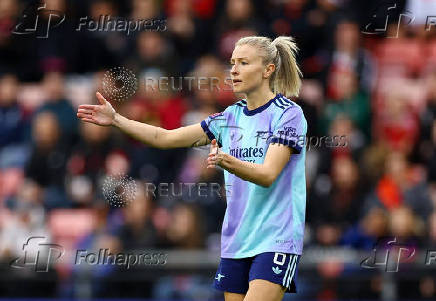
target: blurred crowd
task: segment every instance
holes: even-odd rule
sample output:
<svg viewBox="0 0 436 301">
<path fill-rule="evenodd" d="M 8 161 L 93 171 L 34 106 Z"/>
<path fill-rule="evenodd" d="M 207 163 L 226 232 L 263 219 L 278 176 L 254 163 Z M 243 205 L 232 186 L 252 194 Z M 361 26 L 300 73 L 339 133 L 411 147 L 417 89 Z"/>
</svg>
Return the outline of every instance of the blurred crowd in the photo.
<svg viewBox="0 0 436 301">
<path fill-rule="evenodd" d="M 79 122 L 75 115 L 78 104 L 96 103 L 94 91 L 101 90 L 104 72 L 115 66 L 125 66 L 137 75 L 139 86 L 136 95 L 128 101 L 112 103 L 118 112 L 129 118 L 170 129 L 199 122 L 210 114 L 221 111 L 239 98 L 223 87 L 229 69 L 228 61 L 236 41 L 242 36 L 253 35 L 275 36 L 292 34 L 300 48 L 298 60 L 305 77 L 300 97 L 294 100 L 303 108 L 308 124 L 308 137 L 346 135 L 347 146 L 331 147 L 322 143 L 307 151 L 307 221 L 305 247 L 318 246 L 328 247 L 341 246 L 370 251 L 379 237 L 394 236 L 403 244 L 436 249 L 436 29 L 426 30 L 425 12 L 436 12 L 430 1 L 416 0 L 403 1 L 259 0 L 141 0 L 119 1 L 102 0 L 86 1 L 46 0 L 46 9 L 39 13 L 41 29 L 50 22 L 50 12 L 65 13 L 65 21 L 55 28 L 50 28 L 48 39 L 37 38 L 35 34 L 13 34 L 10 29 L 23 20 L 23 12 L 33 4 L 29 1 L 1 0 L 0 5 L 0 261 L 7 262 L 21 254 L 23 242 L 30 236 L 44 236 L 67 247 L 96 249 L 108 247 L 114 250 L 144 250 L 156 248 L 183 250 L 201 249 L 219 251 L 219 235 L 226 205 L 223 179 L 222 170 L 207 170 L 205 162 L 209 148 L 158 150 L 138 143 L 113 128 Z M 131 32 L 76 30 L 80 17 L 87 16 L 97 21 L 101 15 L 121 17 L 130 20 L 161 20 L 166 29 Z M 137 188 L 134 201 L 124 208 L 110 208 L 101 189 L 106 178 L 125 174 L 134 179 Z M 187 297 L 202 290 L 196 280 L 165 278 L 137 295 L 160 297 Z M 159 89 L 146 85 L 147 79 L 165 77 L 183 78 L 188 76 L 221 79 L 217 88 Z M 328 280 L 316 291 L 319 299 L 341 297 L 345 292 L 333 281 L 345 268 L 319 265 L 319 276 Z M 435 297 L 435 279 L 423 275 L 417 282 L 400 287 L 402 297 Z M 59 274 L 63 284 L 56 294 L 72 297 L 78 289 L 71 280 L 81 272 L 72 268 Z M 192 194 L 177 183 L 220 183 L 221 193 Z M 175 193 L 164 196 L 147 192 L 147 183 L 175 183 Z M 363 297 L 381 296 L 379 278 L 366 285 Z M 109 291 L 95 284 L 90 295 L 103 296 Z M 404 9 L 415 16 L 413 22 L 399 18 Z M 112 271 L 96 269 L 95 278 Z M 387 15 L 390 21 L 383 32 Z"/>
</svg>

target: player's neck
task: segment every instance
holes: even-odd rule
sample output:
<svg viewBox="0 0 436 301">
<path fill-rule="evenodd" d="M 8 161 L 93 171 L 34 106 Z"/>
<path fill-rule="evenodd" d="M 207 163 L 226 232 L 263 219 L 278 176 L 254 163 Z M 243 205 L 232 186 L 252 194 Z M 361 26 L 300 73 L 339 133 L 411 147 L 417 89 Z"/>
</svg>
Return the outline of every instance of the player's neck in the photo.
<svg viewBox="0 0 436 301">
<path fill-rule="evenodd" d="M 251 92 L 246 94 L 247 106 L 248 110 L 253 110 L 263 105 L 275 97 L 275 95 L 269 88 L 267 89 L 262 89 Z"/>
</svg>

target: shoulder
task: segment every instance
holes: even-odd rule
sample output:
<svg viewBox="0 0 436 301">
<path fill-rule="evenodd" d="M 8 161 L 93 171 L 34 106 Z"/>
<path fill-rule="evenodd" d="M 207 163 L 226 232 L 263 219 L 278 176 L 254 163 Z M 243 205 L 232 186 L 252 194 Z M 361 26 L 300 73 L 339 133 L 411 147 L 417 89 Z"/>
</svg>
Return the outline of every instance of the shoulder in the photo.
<svg viewBox="0 0 436 301">
<path fill-rule="evenodd" d="M 299 105 L 294 101 L 282 95 L 279 95 L 274 101 L 276 112 L 277 116 L 278 114 L 279 119 L 285 118 L 289 119 L 290 118 L 300 118 L 305 119 L 303 110 L 300 105 Z"/>
<path fill-rule="evenodd" d="M 281 94 L 276 94 L 278 95 L 274 98 L 273 103 L 275 105 L 276 109 L 282 110 L 286 110 L 290 108 L 295 108 L 293 109 L 300 107 L 295 102 Z"/>
</svg>

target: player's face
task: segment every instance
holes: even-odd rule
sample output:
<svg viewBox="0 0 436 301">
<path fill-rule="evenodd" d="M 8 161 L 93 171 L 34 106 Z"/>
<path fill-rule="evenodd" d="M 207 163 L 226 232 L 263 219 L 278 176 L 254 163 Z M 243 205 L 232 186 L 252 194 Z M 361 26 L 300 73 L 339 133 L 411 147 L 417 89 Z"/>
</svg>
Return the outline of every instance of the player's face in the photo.
<svg viewBox="0 0 436 301">
<path fill-rule="evenodd" d="M 262 60 L 261 56 L 259 56 L 257 48 L 249 45 L 236 46 L 233 52 L 230 62 L 232 67 L 231 70 L 231 76 L 233 87 L 233 91 L 237 93 L 249 93 L 259 87 L 264 79 L 263 74 L 265 67 Z"/>
</svg>

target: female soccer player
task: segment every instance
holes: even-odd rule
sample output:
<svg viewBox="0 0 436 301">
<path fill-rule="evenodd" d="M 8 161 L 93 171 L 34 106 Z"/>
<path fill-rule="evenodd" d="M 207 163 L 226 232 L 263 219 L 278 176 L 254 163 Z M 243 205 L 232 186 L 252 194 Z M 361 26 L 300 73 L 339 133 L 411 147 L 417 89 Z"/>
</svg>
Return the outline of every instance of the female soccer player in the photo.
<svg viewBox="0 0 436 301">
<path fill-rule="evenodd" d="M 168 130 L 128 119 L 115 112 L 110 103 L 97 91 L 98 105 L 80 105 L 77 116 L 84 121 L 106 126 L 112 125 L 148 145 L 162 149 L 199 146 L 211 143 L 210 153 L 207 160 L 207 168 L 223 167 L 226 185 L 232 188 L 227 198 L 227 207 L 222 227 L 221 260 L 214 282 L 215 288 L 224 291 L 225 301 L 281 301 L 285 292 L 296 292 L 296 278 L 297 264 L 302 253 L 305 218 L 306 191 L 305 174 L 305 137 L 307 130 L 307 123 L 301 107 L 286 97 L 297 96 L 301 85 L 301 74 L 295 58 L 297 47 L 291 37 L 279 37 L 274 40 L 264 37 L 244 37 L 237 42 L 231 58 L 231 76 L 234 92 L 246 94 L 245 98 L 228 107 L 222 112 L 211 115 L 200 123 L 172 130 Z M 239 135 L 234 135 L 236 131 L 241 131 Z"/>
</svg>

